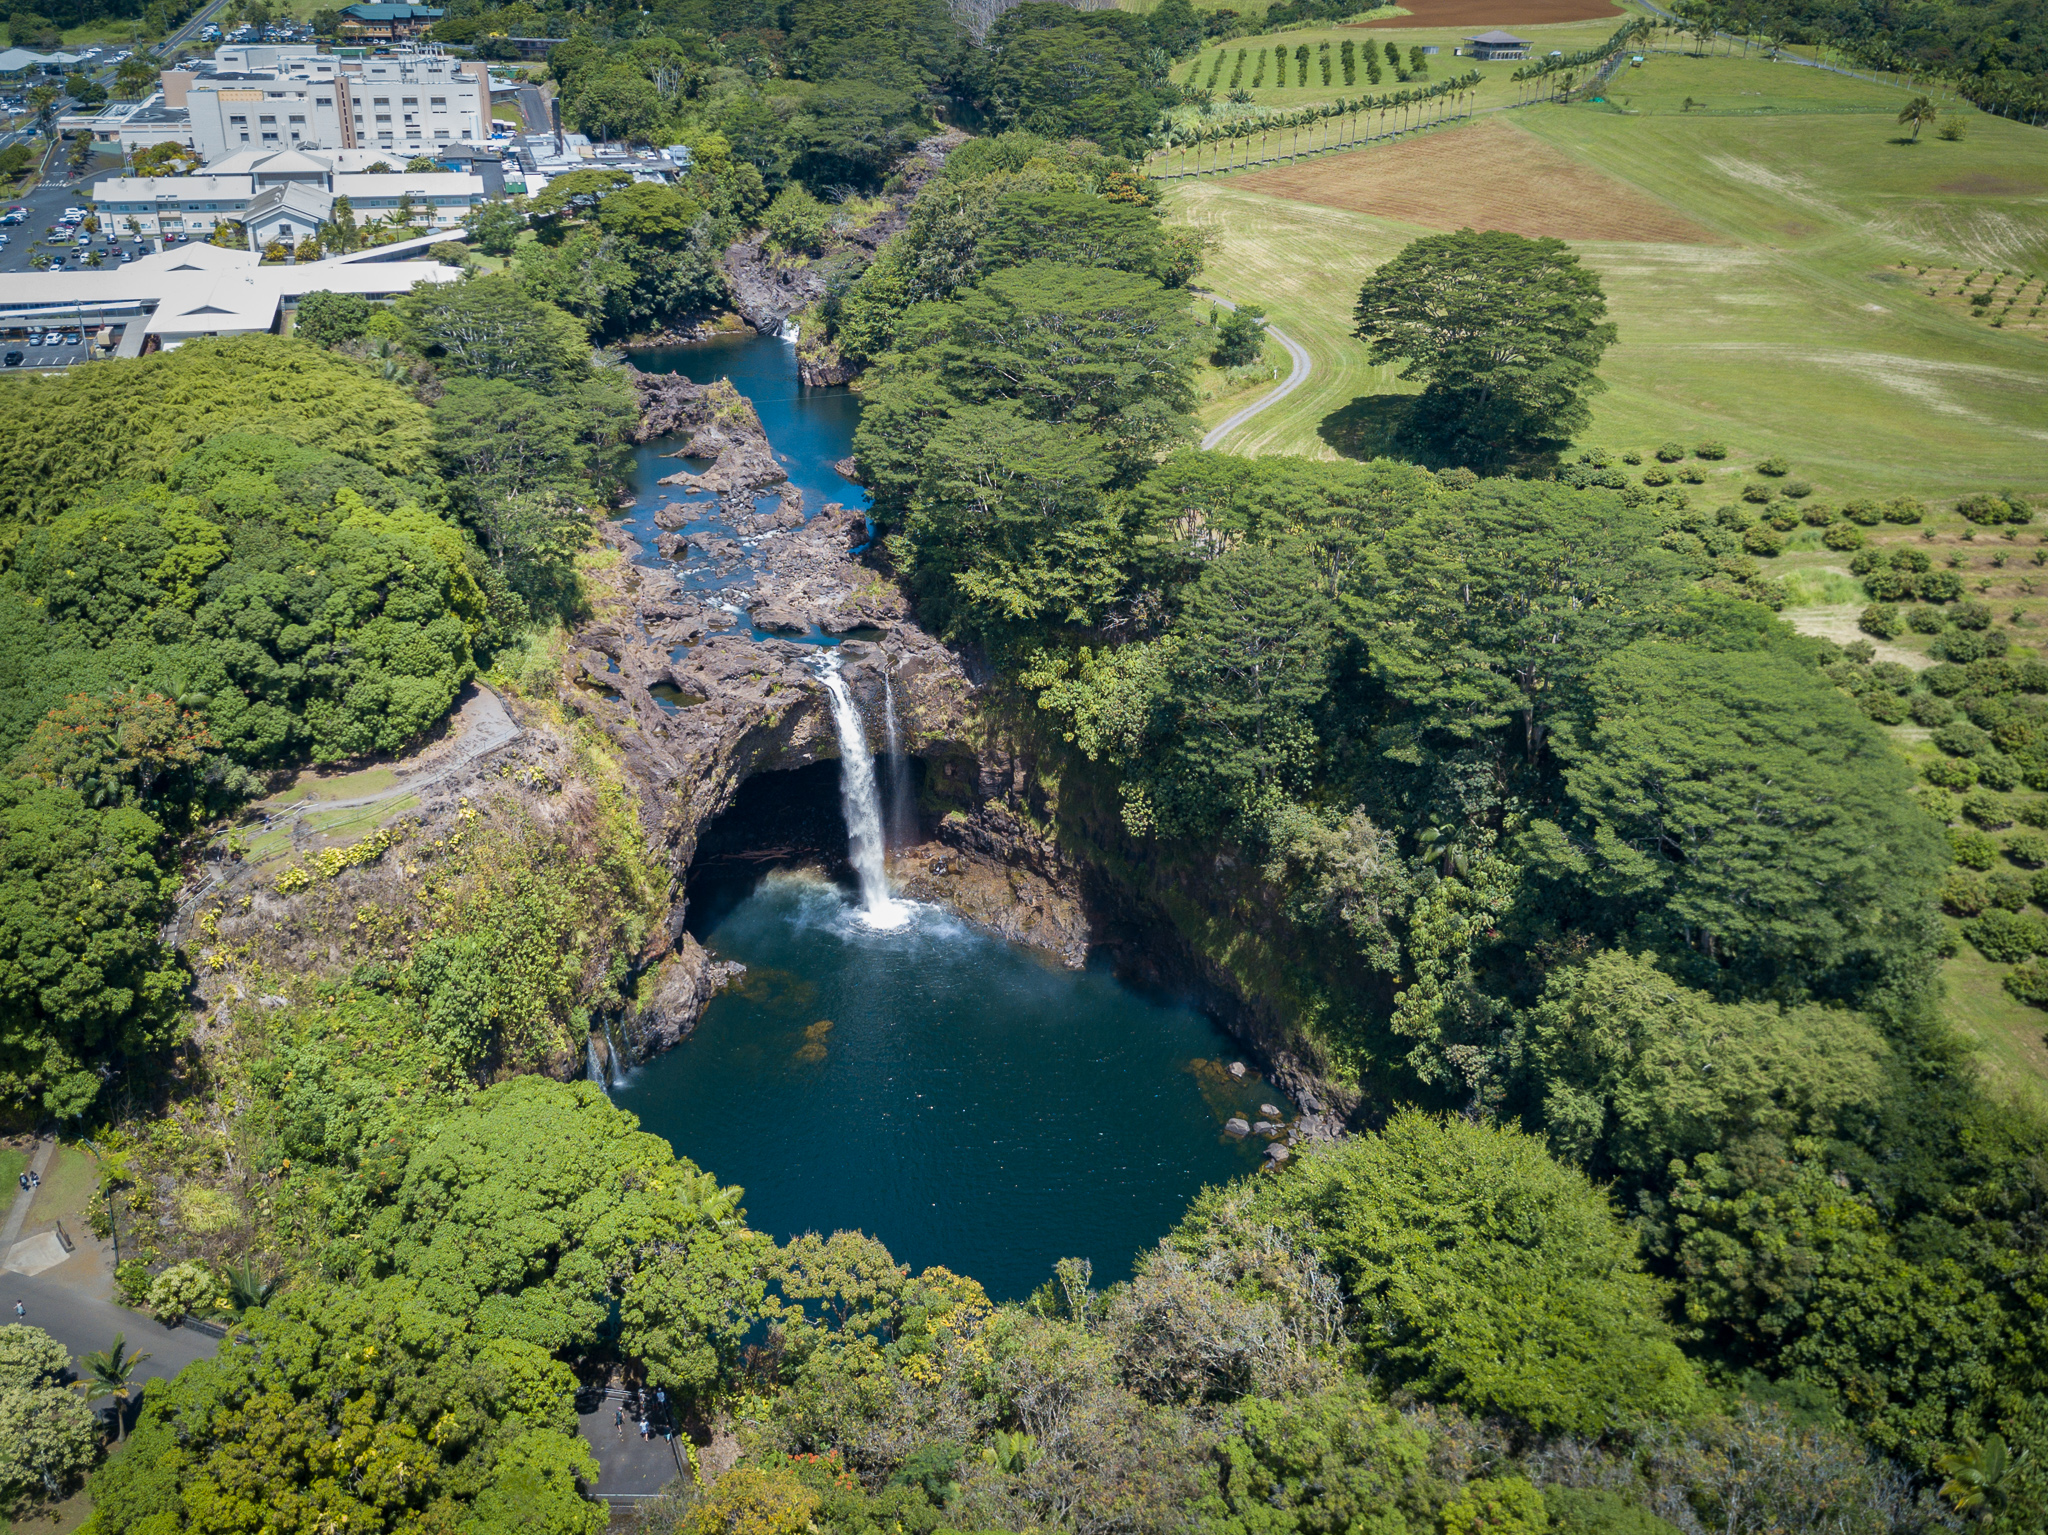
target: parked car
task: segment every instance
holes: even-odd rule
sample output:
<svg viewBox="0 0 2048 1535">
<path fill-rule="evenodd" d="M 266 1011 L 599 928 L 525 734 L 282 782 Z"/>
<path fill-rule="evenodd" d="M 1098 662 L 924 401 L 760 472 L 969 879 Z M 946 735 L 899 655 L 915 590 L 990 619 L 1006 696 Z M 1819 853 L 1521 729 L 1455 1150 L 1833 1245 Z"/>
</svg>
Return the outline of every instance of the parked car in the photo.
<svg viewBox="0 0 2048 1535">
<path fill-rule="evenodd" d="M 42 333 L 36 330 L 32 330 L 27 337 L 27 344 L 32 347 L 38 346 L 42 344 Z"/>
<path fill-rule="evenodd" d="M 64 344 L 75 347 L 84 345 L 83 333 L 78 331 L 71 331 L 65 339 Z"/>
<path fill-rule="evenodd" d="M 19 350 L 10 350 L 5 354 L 4 363 L 6 367 L 19 367 L 24 360 L 24 353 Z"/>
<path fill-rule="evenodd" d="M 124 250 L 120 255 L 120 263 L 125 264 L 130 263 L 134 258 L 133 254 Z"/>
</svg>

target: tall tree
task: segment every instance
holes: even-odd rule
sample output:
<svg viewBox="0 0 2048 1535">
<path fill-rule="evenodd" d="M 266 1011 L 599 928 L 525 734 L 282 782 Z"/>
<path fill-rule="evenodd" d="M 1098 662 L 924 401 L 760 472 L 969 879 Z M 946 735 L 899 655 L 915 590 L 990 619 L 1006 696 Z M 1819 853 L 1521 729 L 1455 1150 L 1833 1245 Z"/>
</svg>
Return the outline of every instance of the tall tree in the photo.
<svg viewBox="0 0 2048 1535">
<path fill-rule="evenodd" d="M 114 1400 L 119 1439 L 126 1440 L 126 1410 L 132 1391 L 134 1370 L 153 1356 L 147 1352 L 129 1352 L 123 1334 L 118 1332 L 109 1348 L 82 1355 L 79 1362 L 85 1376 L 79 1383 L 87 1403 L 109 1398 Z"/>
<path fill-rule="evenodd" d="M 1415 240 L 1371 275 L 1362 287 L 1355 311 L 1355 335 L 1368 342 L 1374 363 L 1406 362 L 1401 377 L 1425 384 L 1412 424 L 1437 449 L 1473 465 L 1496 465 L 1570 434 L 1591 419 L 1584 399 L 1603 387 L 1594 370 L 1616 336 L 1599 283 L 1562 241 L 1467 229 Z"/>
</svg>

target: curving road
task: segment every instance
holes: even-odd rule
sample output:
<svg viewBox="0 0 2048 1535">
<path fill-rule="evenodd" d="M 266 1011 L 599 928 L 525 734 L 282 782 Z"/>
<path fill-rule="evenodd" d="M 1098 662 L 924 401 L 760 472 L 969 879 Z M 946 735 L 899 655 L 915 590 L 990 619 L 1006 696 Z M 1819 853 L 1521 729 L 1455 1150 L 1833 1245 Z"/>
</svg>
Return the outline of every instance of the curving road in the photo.
<svg viewBox="0 0 2048 1535">
<path fill-rule="evenodd" d="M 1313 362 L 1305 348 L 1269 324 L 1265 329 L 1289 354 L 1292 365 L 1290 373 L 1274 390 L 1235 413 L 1204 435 L 1200 445 L 1205 451 L 1217 448 L 1226 436 L 1287 396 L 1310 377 Z M 1220 307 L 1234 311 L 1236 305 L 1212 294 L 1205 296 Z"/>
</svg>

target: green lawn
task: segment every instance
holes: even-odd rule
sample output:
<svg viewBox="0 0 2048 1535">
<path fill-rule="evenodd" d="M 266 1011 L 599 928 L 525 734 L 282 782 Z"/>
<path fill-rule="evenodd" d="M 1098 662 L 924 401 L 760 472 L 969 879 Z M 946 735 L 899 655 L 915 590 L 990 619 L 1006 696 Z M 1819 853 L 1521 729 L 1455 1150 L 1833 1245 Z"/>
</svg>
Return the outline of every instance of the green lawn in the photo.
<svg viewBox="0 0 2048 1535">
<path fill-rule="evenodd" d="M 1630 83 L 1657 110 L 1633 116 L 1587 106 L 1542 106 L 1515 111 L 1511 120 L 1562 151 L 1678 210 L 1726 243 L 1699 245 L 1584 243 L 1576 248 L 1601 276 L 1621 338 L 1605 361 L 1585 445 L 1621 450 L 1717 436 L 1733 446 L 1732 468 L 1781 453 L 1830 495 L 1912 492 L 1933 500 L 1999 484 L 2048 491 L 2048 345 L 1944 310 L 1897 267 L 1909 259 L 2048 270 L 2048 134 L 1974 113 L 1965 141 L 1899 145 L 1888 115 L 1863 109 L 1901 99 L 1892 87 L 1829 78 L 1794 82 L 1854 110 L 1735 117 L 1662 111 L 1661 103 L 1751 89 L 1777 91 L 1792 66 L 1657 54 Z M 1333 445 L 1372 442 L 1373 397 L 1403 389 L 1349 337 L 1349 311 L 1366 273 L 1423 230 L 1391 220 L 1238 190 L 1228 177 L 1175 184 L 1166 194 L 1171 209 L 1216 237 L 1203 282 L 1228 298 L 1262 304 L 1314 357 L 1310 383 L 1232 440 L 1234 451 L 1334 455 Z"/>
<path fill-rule="evenodd" d="M 19 1191 L 17 1181 L 29 1164 L 30 1158 L 26 1151 L 0 1147 L 0 1210 L 5 1210 Z"/>
<path fill-rule="evenodd" d="M 1997 1095 L 2022 1097 L 2038 1110 L 2048 1109 L 2048 1014 L 2014 1000 L 2002 987 L 2001 979 L 2008 967 L 1991 964 L 1964 941 L 1956 955 L 1943 966 L 1946 1017 L 1980 1047 L 1979 1064 L 1987 1086 Z"/>
</svg>

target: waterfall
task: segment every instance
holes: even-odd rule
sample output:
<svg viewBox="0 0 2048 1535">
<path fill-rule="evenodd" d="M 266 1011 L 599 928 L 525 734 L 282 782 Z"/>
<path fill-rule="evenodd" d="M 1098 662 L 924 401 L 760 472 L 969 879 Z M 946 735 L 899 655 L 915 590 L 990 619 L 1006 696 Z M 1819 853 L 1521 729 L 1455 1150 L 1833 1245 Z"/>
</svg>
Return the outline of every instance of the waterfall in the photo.
<svg viewBox="0 0 2048 1535">
<path fill-rule="evenodd" d="M 627 1080 L 620 1053 L 612 1034 L 608 1019 L 603 1021 L 603 1030 L 607 1044 L 612 1076 L 612 1086 L 625 1086 Z"/>
<path fill-rule="evenodd" d="M 600 1087 L 601 1091 L 608 1091 L 606 1080 L 595 1046 L 595 1034 L 587 1037 L 587 1079 Z"/>
<path fill-rule="evenodd" d="M 907 908 L 890 897 L 885 871 L 881 807 L 874 774 L 874 764 L 863 721 L 844 679 L 836 652 L 828 651 L 819 661 L 817 674 L 830 700 L 840 749 L 842 809 L 848 832 L 849 857 L 859 881 L 865 922 L 875 928 L 899 927 L 909 918 Z"/>
<path fill-rule="evenodd" d="M 787 318 L 782 321 L 778 334 L 778 339 L 794 345 L 800 340 L 799 329 L 793 318 Z"/>
<path fill-rule="evenodd" d="M 889 783 L 888 841 L 899 849 L 909 845 L 916 836 L 910 797 L 909 769 L 893 700 L 893 686 L 889 673 L 885 670 L 885 727 Z"/>
</svg>

